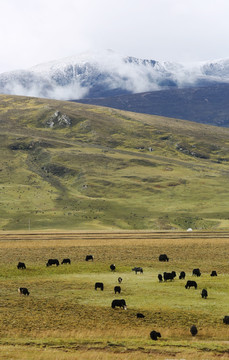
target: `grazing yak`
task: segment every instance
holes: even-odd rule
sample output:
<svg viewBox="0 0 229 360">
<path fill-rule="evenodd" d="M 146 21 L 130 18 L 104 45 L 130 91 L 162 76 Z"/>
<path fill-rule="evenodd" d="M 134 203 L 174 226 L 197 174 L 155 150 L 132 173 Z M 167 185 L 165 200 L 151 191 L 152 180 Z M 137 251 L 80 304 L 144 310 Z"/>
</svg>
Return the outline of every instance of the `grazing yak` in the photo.
<svg viewBox="0 0 229 360">
<path fill-rule="evenodd" d="M 206 289 L 203 289 L 201 293 L 202 298 L 206 298 L 205 299 L 208 297 L 208 293 Z"/>
<path fill-rule="evenodd" d="M 110 267 L 110 268 L 111 271 L 115 271 L 116 269 L 116 268 L 115 264 L 111 264 Z"/>
<path fill-rule="evenodd" d="M 118 293 L 120 294 L 121 291 L 121 287 L 119 286 L 115 286 L 114 289 L 115 294 Z"/>
<path fill-rule="evenodd" d="M 152 332 L 151 330 L 150 337 L 151 339 L 156 341 L 158 337 L 161 337 L 161 334 L 158 332 L 154 330 Z"/>
<path fill-rule="evenodd" d="M 159 261 L 167 261 L 168 263 L 169 259 L 166 254 L 160 254 L 159 259 Z"/>
<path fill-rule="evenodd" d="M 85 260 L 85 261 L 89 261 L 89 260 L 93 261 L 94 259 L 93 255 L 86 255 Z"/>
<path fill-rule="evenodd" d="M 184 271 L 181 271 L 179 277 L 179 279 L 185 279 L 186 274 L 185 273 Z"/>
<path fill-rule="evenodd" d="M 145 314 L 144 316 L 142 313 L 138 313 L 136 314 L 137 318 L 145 318 Z"/>
<path fill-rule="evenodd" d="M 170 273 L 164 272 L 163 275 L 164 281 L 171 280 L 173 280 L 176 275 L 177 274 L 173 274 L 176 272 L 172 272 Z"/>
<path fill-rule="evenodd" d="M 111 307 L 114 309 L 115 307 L 119 307 L 124 309 L 126 310 L 127 308 L 126 303 L 124 299 L 116 299 L 112 301 Z"/>
<path fill-rule="evenodd" d="M 47 263 L 46 264 L 47 267 L 54 265 L 59 266 L 59 261 L 56 259 L 49 259 Z"/>
<path fill-rule="evenodd" d="M 160 283 L 161 281 L 162 283 L 163 279 L 161 274 L 158 274 L 158 279 Z"/>
<path fill-rule="evenodd" d="M 20 287 L 19 289 L 18 287 L 18 291 L 20 295 L 25 295 L 29 296 L 30 293 L 27 288 Z"/>
<path fill-rule="evenodd" d="M 20 269 L 26 269 L 26 267 L 25 263 L 21 262 L 18 262 L 17 268 Z"/>
<path fill-rule="evenodd" d="M 193 336 L 197 335 L 198 331 L 196 326 L 194 324 L 192 327 L 191 325 L 190 331 L 192 335 Z"/>
<path fill-rule="evenodd" d="M 138 272 L 143 273 L 143 268 L 141 267 L 135 267 L 131 270 L 136 272 L 134 273 L 137 274 Z"/>
<path fill-rule="evenodd" d="M 120 276 L 118 279 L 119 284 L 120 283 L 122 282 L 122 278 Z"/>
<path fill-rule="evenodd" d="M 62 260 L 61 264 L 71 264 L 71 260 L 68 258 L 66 258 Z"/>
<path fill-rule="evenodd" d="M 104 289 L 104 284 L 101 282 L 96 282 L 95 285 L 95 290 L 97 290 L 97 288 L 101 289 L 102 292 Z"/>
<path fill-rule="evenodd" d="M 217 276 L 217 272 L 215 270 L 213 271 L 212 271 L 210 275 L 211 277 L 216 276 Z"/>
<path fill-rule="evenodd" d="M 200 277 L 201 275 L 199 268 L 195 269 L 193 269 L 192 275 L 196 275 L 194 276 Z"/>
<path fill-rule="evenodd" d="M 195 287 L 196 290 L 197 288 L 197 283 L 195 281 L 189 280 L 188 280 L 185 286 L 186 289 L 189 289 L 191 287 Z"/>
<path fill-rule="evenodd" d="M 229 316 L 224 316 L 223 323 L 228 325 L 229 323 Z"/>
</svg>

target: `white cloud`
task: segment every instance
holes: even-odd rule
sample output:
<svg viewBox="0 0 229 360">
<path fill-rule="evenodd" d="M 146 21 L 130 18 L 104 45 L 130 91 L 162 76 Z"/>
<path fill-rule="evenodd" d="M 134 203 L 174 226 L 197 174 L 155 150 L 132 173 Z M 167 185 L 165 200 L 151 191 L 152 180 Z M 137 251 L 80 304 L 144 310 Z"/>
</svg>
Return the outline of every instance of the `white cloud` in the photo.
<svg viewBox="0 0 229 360">
<path fill-rule="evenodd" d="M 120 0 L 113 1 L 100 0 L 2 0 L 0 4 L 0 22 L 1 44 L 0 72 L 20 68 L 26 68 L 39 63 L 80 53 L 88 49 L 102 49 L 111 48 L 125 55 L 131 55 L 139 57 L 160 60 L 183 61 L 202 60 L 218 58 L 224 58 L 229 56 L 229 45 L 226 40 L 229 34 L 229 24 L 228 20 L 229 6 L 228 0 Z"/>
</svg>

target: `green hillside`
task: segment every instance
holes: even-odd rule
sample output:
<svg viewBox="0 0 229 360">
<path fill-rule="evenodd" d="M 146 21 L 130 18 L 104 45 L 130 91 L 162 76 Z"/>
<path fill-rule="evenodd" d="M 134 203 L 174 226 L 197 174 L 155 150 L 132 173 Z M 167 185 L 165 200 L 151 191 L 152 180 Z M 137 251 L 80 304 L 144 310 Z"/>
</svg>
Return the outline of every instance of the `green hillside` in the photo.
<svg viewBox="0 0 229 360">
<path fill-rule="evenodd" d="M 207 126 L 191 122 L 148 115 L 139 114 L 75 103 L 24 97 L 0 95 L 0 205 L 0 228 L 5 230 L 44 229 L 173 229 L 229 229 L 229 192 L 228 188 L 229 168 L 229 129 Z"/>
</svg>

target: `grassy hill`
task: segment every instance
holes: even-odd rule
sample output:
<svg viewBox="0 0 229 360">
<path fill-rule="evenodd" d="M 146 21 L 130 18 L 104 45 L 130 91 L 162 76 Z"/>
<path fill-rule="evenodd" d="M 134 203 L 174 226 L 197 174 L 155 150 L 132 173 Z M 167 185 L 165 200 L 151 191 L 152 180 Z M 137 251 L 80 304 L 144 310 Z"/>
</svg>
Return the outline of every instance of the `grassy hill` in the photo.
<svg viewBox="0 0 229 360">
<path fill-rule="evenodd" d="M 156 116 L 139 114 L 75 103 L 34 98 L 0 95 L 0 104 L 0 228 L 6 230 L 43 229 L 186 229 L 190 226 L 194 229 L 229 229 L 228 203 L 229 199 L 228 181 L 229 173 L 229 129 L 208 126 L 190 122 Z"/>
</svg>

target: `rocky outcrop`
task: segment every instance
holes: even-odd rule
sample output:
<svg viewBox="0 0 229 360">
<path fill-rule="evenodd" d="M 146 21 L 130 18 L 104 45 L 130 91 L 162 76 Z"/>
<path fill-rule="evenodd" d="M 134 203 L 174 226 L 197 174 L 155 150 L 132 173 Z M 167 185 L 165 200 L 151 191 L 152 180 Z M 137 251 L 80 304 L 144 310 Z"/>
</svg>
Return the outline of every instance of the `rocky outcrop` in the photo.
<svg viewBox="0 0 229 360">
<path fill-rule="evenodd" d="M 63 114 L 59 111 L 57 111 L 46 121 L 45 125 L 48 127 L 53 128 L 61 128 L 68 127 L 72 125 L 71 119 L 65 114 Z"/>
</svg>

